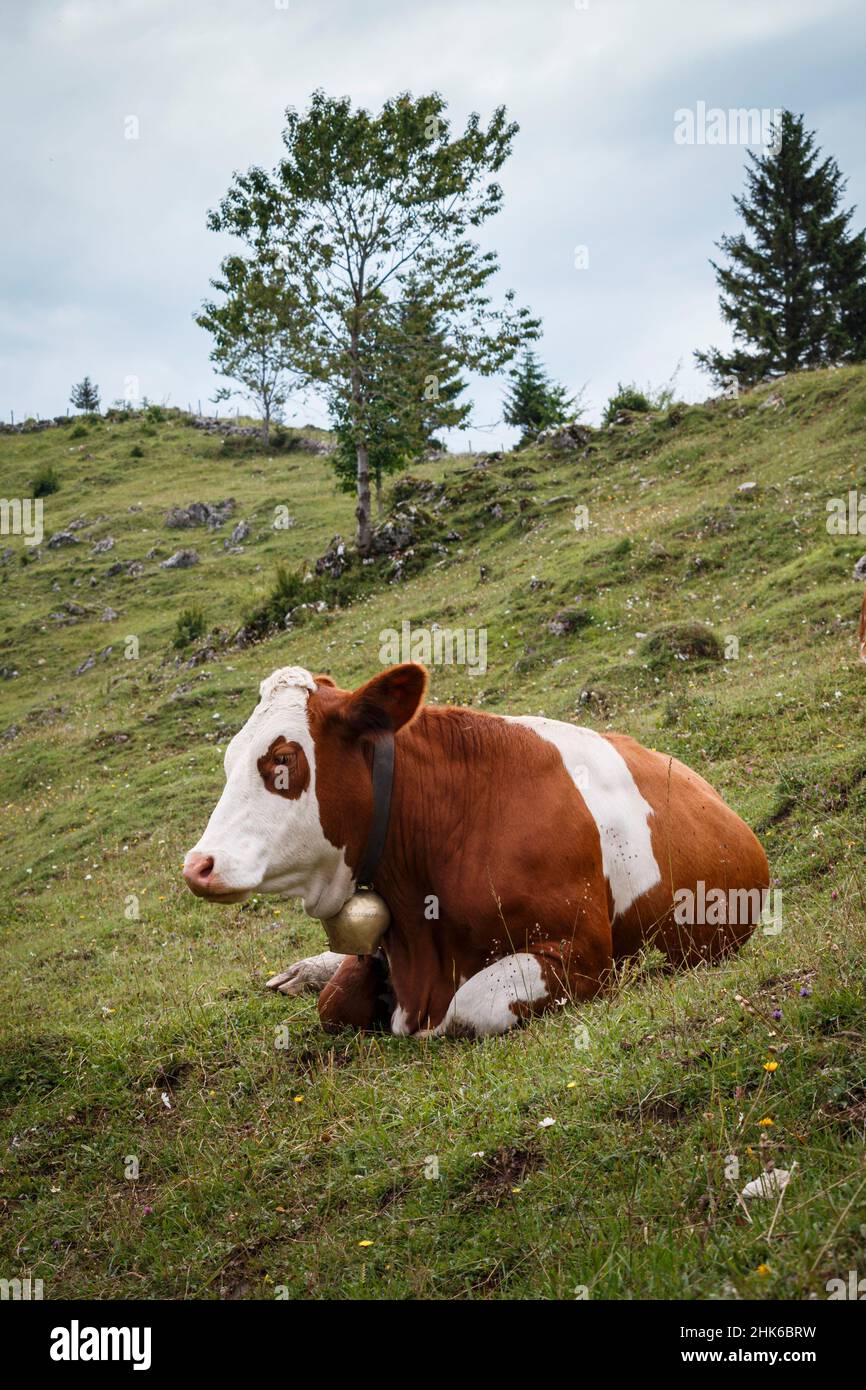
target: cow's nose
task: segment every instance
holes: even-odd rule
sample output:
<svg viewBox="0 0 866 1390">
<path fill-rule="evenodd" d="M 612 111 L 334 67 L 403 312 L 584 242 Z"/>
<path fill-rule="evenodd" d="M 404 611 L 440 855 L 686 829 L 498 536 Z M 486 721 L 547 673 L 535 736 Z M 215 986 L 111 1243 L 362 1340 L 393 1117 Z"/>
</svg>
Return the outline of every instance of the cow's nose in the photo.
<svg viewBox="0 0 866 1390">
<path fill-rule="evenodd" d="M 183 869 L 183 875 L 187 884 L 194 893 L 203 893 L 207 892 L 214 867 L 214 860 L 212 856 L 207 856 L 200 853 L 192 853 L 187 856 Z"/>
</svg>

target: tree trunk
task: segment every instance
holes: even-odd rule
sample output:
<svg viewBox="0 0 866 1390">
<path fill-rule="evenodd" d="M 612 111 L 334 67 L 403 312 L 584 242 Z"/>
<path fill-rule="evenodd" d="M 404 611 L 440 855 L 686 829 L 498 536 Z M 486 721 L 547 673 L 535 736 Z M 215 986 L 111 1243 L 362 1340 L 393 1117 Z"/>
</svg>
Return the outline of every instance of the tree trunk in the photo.
<svg viewBox="0 0 866 1390">
<path fill-rule="evenodd" d="M 357 443 L 357 496 L 356 517 L 357 521 L 356 542 L 357 550 L 365 556 L 370 550 L 372 534 L 371 515 L 371 499 L 368 449 L 366 443 Z"/>
<path fill-rule="evenodd" d="M 371 499 L 368 444 L 359 439 L 356 445 L 357 468 L 356 481 L 357 504 L 355 513 L 357 522 L 355 543 L 360 554 L 367 555 L 370 549 L 372 533 L 371 516 Z M 350 355 L 351 371 L 351 388 L 353 408 L 353 423 L 358 431 L 363 419 L 363 397 L 359 359 L 360 325 L 360 310 L 357 304 L 351 327 Z"/>
<path fill-rule="evenodd" d="M 375 482 L 377 518 L 380 522 L 383 517 L 383 493 L 381 472 L 377 470 Z"/>
</svg>

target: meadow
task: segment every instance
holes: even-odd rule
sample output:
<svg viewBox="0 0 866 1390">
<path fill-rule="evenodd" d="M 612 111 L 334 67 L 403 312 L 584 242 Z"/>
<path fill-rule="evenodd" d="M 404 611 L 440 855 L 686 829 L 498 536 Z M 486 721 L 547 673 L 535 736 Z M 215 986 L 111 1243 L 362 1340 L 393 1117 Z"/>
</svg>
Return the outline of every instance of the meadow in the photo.
<svg viewBox="0 0 866 1390">
<path fill-rule="evenodd" d="M 419 506 L 426 538 L 393 583 L 383 563 L 358 586 L 328 589 L 328 608 L 242 647 L 232 637 L 273 592 L 278 564 L 301 581 L 336 533 L 352 536 L 353 499 L 336 491 L 327 458 L 296 448 L 237 447 L 164 409 L 0 437 L 0 495 L 27 498 L 40 471 L 54 469 L 39 555 L 18 536 L 0 537 L 0 838 L 2 1177 L 0 1276 L 42 1278 L 46 1298 L 603 1299 L 827 1298 L 827 1281 L 866 1268 L 866 909 L 863 849 L 866 808 L 865 672 L 855 650 L 862 587 L 850 579 L 865 536 L 827 531 L 827 500 L 866 490 L 866 368 L 797 374 L 739 397 L 634 415 L 561 454 L 544 445 L 482 459 L 454 455 L 420 464 L 395 487 Z M 290 1000 L 263 990 L 269 975 L 325 947 L 323 930 L 293 903 L 261 898 L 223 909 L 192 898 L 179 871 L 221 790 L 224 746 L 254 707 L 259 680 L 277 666 L 297 663 L 351 688 L 380 669 L 381 634 L 406 622 L 485 630 L 488 668 L 433 667 L 430 698 L 504 712 L 542 714 L 624 732 L 681 758 L 711 781 L 763 839 L 782 910 L 780 929 L 759 930 L 739 956 L 714 969 L 669 975 L 653 951 L 628 964 L 605 997 L 484 1042 L 323 1033 L 312 995 Z M 219 528 L 166 529 L 169 508 L 236 499 L 232 517 Z M 744 1202 L 738 1194 L 770 1161 L 793 1174 L 782 1200 Z M 178 618 L 198 609 L 203 631 L 178 647 Z M 200 555 L 192 569 L 160 568 L 182 546 Z M 251 529 L 237 546 L 229 538 L 240 519 Z M 47 543 L 74 524 L 69 544 Z"/>
</svg>

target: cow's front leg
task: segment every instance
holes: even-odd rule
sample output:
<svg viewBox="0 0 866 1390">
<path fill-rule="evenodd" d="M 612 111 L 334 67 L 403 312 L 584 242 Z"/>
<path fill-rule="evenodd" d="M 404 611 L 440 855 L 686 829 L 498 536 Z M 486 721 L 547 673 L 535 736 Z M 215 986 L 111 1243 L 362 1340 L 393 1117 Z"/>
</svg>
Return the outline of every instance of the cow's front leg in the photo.
<svg viewBox="0 0 866 1390">
<path fill-rule="evenodd" d="M 315 956 L 305 958 L 297 962 L 284 972 L 278 973 L 266 982 L 266 988 L 293 996 L 308 991 L 318 993 L 322 991 L 338 970 L 346 958 L 343 954 L 328 951 Z"/>
<path fill-rule="evenodd" d="M 611 957 L 579 967 L 573 957 L 567 964 L 558 946 L 540 946 L 536 951 L 516 953 L 493 963 L 473 976 L 457 990 L 440 1024 L 430 1032 L 435 1036 L 486 1037 L 504 1033 L 528 1018 L 569 1002 L 592 997 L 601 987 Z"/>
<path fill-rule="evenodd" d="M 372 955 L 343 957 L 340 967 L 319 996 L 318 1009 L 322 1026 L 330 1032 L 347 1028 L 360 1029 L 388 1029 L 395 1004 L 387 962 L 383 952 Z"/>
</svg>

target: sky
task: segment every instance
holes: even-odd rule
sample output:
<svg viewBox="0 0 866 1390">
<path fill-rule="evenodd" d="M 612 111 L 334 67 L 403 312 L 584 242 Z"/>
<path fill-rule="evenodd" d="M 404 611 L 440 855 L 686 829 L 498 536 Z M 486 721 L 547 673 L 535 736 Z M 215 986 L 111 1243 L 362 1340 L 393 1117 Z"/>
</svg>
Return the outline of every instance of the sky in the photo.
<svg viewBox="0 0 866 1390">
<path fill-rule="evenodd" d="M 677 396 L 700 401 L 713 389 L 692 361 L 694 348 L 728 344 L 709 258 L 720 235 L 739 229 L 734 207 L 749 146 L 731 110 L 800 110 L 848 179 L 847 202 L 861 205 L 854 226 L 866 223 L 866 7 L 858 0 L 475 0 L 0 0 L 0 418 L 65 413 L 71 385 L 87 373 L 100 387 L 103 405 L 137 391 L 152 400 L 206 410 L 220 380 L 209 362 L 210 340 L 193 318 L 231 242 L 207 230 L 206 215 L 228 188 L 233 172 L 277 163 L 286 106 L 303 110 L 315 88 L 374 110 L 399 91 L 443 93 L 455 126 L 502 103 L 521 128 L 502 174 L 505 207 L 483 230 L 482 243 L 500 255 L 499 294 L 509 288 L 544 321 L 539 352 L 551 375 L 584 396 L 588 420 L 595 420 L 619 381 L 660 387 L 677 371 Z M 506 376 L 472 381 L 473 425 L 448 439 L 451 448 L 493 449 L 515 441 L 501 421 Z M 288 404 L 289 424 L 327 424 L 324 403 L 311 397 Z M 724 112 L 721 143 L 699 143 L 701 105 Z M 685 142 L 684 112 L 692 112 L 695 139 Z"/>
</svg>

